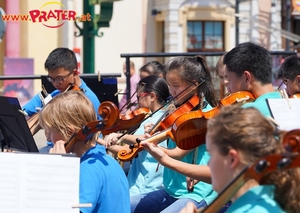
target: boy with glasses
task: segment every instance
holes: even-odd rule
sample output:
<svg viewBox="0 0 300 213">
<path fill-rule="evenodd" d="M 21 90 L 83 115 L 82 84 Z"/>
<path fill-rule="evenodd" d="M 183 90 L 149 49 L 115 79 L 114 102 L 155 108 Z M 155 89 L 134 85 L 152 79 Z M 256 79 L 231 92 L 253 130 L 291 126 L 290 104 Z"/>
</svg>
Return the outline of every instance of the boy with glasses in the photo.
<svg viewBox="0 0 300 213">
<path fill-rule="evenodd" d="M 47 80 L 53 84 L 56 89 L 52 92 L 50 97 L 53 97 L 59 94 L 69 90 L 70 86 L 78 87 L 92 103 L 96 113 L 97 113 L 97 119 L 100 120 L 101 118 L 98 114 L 98 109 L 100 105 L 100 102 L 95 94 L 86 84 L 79 76 L 78 66 L 76 57 L 74 52 L 67 48 L 55 48 L 49 55 L 45 62 L 44 66 L 48 73 Z M 44 106 L 44 100 L 41 99 L 40 94 L 36 94 L 28 103 L 23 106 L 24 112 L 30 117 L 36 113 Z M 52 142 L 48 142 L 46 147 L 42 148 L 39 152 L 48 152 L 48 149 L 52 147 Z M 49 139 L 46 132 L 47 141 Z"/>
<path fill-rule="evenodd" d="M 51 52 L 45 62 L 44 66 L 48 73 L 47 80 L 53 84 L 56 89 L 50 95 L 53 97 L 63 92 L 67 91 L 71 84 L 72 85 L 76 86 L 82 90 L 87 97 L 92 103 L 96 112 L 98 112 L 98 108 L 100 103 L 97 97 L 94 93 L 79 76 L 79 74 L 76 57 L 73 51 L 67 48 L 57 48 Z M 31 116 L 39 111 L 37 110 L 43 107 L 43 103 L 38 93 L 23 107 L 24 111 L 30 116 Z M 101 118 L 97 115 L 98 119 Z"/>
</svg>

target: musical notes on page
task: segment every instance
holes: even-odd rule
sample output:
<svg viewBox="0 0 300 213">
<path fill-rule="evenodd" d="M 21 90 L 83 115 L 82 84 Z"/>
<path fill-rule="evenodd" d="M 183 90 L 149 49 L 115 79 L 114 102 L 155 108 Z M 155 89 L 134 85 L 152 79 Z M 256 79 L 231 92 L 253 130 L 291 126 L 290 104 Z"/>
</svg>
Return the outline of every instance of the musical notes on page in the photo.
<svg viewBox="0 0 300 213">
<path fill-rule="evenodd" d="M 37 213 L 43 212 L 44 213 L 52 212 L 61 213 L 78 213 L 78 209 L 73 209 L 71 205 L 79 203 L 79 158 L 73 157 L 65 157 L 58 155 L 51 155 L 11 153 L 0 153 L 0 205 L 3 212 L 12 213 L 28 212 Z"/>
<path fill-rule="evenodd" d="M 300 128 L 300 99 L 288 99 L 288 101 L 285 99 L 267 99 L 267 100 L 272 116 L 279 125 L 280 130 L 285 130 L 289 131 L 295 129 Z"/>
</svg>

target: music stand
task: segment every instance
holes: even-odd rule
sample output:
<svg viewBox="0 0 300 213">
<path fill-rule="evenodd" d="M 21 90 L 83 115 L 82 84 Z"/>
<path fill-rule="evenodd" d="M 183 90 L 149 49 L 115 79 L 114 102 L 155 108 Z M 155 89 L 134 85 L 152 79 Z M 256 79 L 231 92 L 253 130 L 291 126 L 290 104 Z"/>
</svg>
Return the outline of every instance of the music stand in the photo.
<svg viewBox="0 0 300 213">
<path fill-rule="evenodd" d="M 2 152 L 4 148 L 18 151 L 27 152 L 39 152 L 37 146 L 31 133 L 24 115 L 20 111 L 21 109 L 20 104 L 17 98 L 11 97 L 0 96 L 0 144 Z"/>
</svg>

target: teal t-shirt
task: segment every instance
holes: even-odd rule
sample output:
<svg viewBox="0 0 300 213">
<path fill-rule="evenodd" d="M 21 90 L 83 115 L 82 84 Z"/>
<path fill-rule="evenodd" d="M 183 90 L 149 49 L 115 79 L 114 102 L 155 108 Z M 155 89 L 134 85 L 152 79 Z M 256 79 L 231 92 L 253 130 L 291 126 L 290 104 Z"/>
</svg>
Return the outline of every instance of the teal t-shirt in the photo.
<svg viewBox="0 0 300 213">
<path fill-rule="evenodd" d="M 144 150 L 138 153 L 138 157 L 133 159 L 127 178 L 129 183 L 130 197 L 146 193 L 157 190 L 163 188 L 163 166 L 158 164 L 157 160 Z M 143 122 L 142 122 L 140 126 L 135 133 L 135 135 L 139 135 L 144 134 L 144 125 L 150 123 L 156 124 L 157 121 L 160 120 L 165 111 L 163 110 L 158 111 L 152 116 L 148 118 Z M 167 147 L 166 140 L 159 144 L 159 146 Z"/>
<path fill-rule="evenodd" d="M 229 208 L 226 212 L 227 213 L 242 213 L 240 212 L 247 213 L 282 213 L 284 212 L 279 205 L 274 199 L 274 186 L 272 185 L 261 185 L 254 187 L 249 190 L 235 201 Z"/>
<path fill-rule="evenodd" d="M 188 192 L 186 185 L 186 176 L 166 167 L 164 168 L 163 181 L 164 187 L 167 193 L 171 196 L 177 198 L 189 198 L 199 202 L 204 199 L 208 205 L 210 203 L 217 197 L 217 193 L 212 189 L 212 185 L 201 181 L 194 186 L 193 192 Z M 210 158 L 210 156 L 206 149 L 206 145 L 202 144 L 181 159 L 181 161 L 192 164 L 203 165 L 207 165 Z M 170 139 L 168 141 L 168 149 L 172 149 L 176 147 L 176 143 Z M 212 108 L 208 103 L 202 111 L 207 111 L 212 109 Z M 194 157 L 197 148 L 196 160 L 194 163 Z"/>
<path fill-rule="evenodd" d="M 186 186 L 186 176 L 182 174 L 176 172 L 166 167 L 165 166 L 163 177 L 163 181 L 164 187 L 168 194 L 173 197 L 178 198 L 189 198 L 199 202 L 204 199 L 208 205 L 210 203 L 217 197 L 217 193 L 212 189 L 212 185 L 201 181 L 194 186 L 193 192 L 189 193 Z M 207 165 L 210 158 L 210 156 L 206 149 L 206 145 L 203 144 L 196 148 L 198 152 L 195 164 L 200 165 Z M 192 164 L 193 162 L 195 149 L 187 155 L 180 161 Z M 176 147 L 176 143 L 169 138 L 168 144 L 168 148 L 171 149 Z"/>
<path fill-rule="evenodd" d="M 267 99 L 272 99 L 281 98 L 281 96 L 279 92 L 271 92 L 260 96 L 253 102 L 246 103 L 241 106 L 245 108 L 252 107 L 256 108 L 266 117 L 270 116 L 271 118 L 271 112 L 267 103 Z"/>
</svg>

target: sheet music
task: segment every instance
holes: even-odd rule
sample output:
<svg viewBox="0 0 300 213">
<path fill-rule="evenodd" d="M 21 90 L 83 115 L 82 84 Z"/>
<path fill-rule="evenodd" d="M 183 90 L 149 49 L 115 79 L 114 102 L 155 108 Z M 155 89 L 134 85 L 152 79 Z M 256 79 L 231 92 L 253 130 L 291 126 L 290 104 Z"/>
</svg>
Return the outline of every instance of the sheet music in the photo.
<svg viewBox="0 0 300 213">
<path fill-rule="evenodd" d="M 300 99 L 295 99 L 297 98 L 291 99 L 285 99 L 281 98 L 283 99 L 267 99 L 267 101 L 273 117 L 278 124 L 280 129 L 289 131 L 291 130 L 300 128 Z"/>
<path fill-rule="evenodd" d="M 70 207 L 74 204 L 79 204 L 79 171 L 80 159 L 76 157 L 63 157 L 59 155 L 20 154 L 10 153 L 0 153 L 0 205 L 1 211 L 8 213 L 24 213 L 28 212 L 33 213 L 54 213 L 78 213 L 80 209 L 73 209 Z"/>
</svg>

